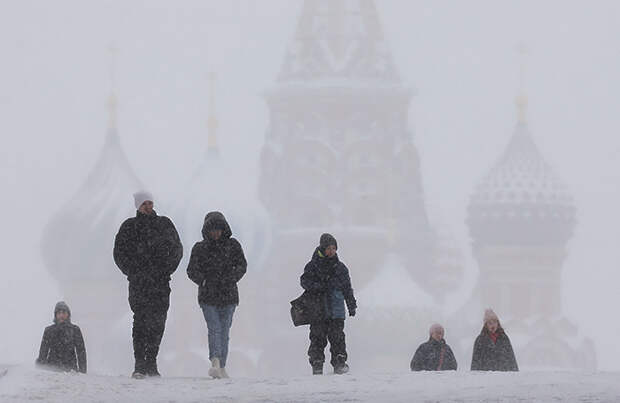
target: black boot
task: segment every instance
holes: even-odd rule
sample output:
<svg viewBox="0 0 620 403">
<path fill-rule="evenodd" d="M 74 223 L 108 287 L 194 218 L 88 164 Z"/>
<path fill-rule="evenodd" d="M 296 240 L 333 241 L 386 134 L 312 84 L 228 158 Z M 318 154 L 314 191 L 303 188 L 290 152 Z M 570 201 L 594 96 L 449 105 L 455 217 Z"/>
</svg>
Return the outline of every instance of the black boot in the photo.
<svg viewBox="0 0 620 403">
<path fill-rule="evenodd" d="M 137 379 L 141 379 L 145 378 L 146 374 L 146 361 L 142 358 L 136 358 L 135 367 L 134 371 L 132 374 L 132 378 Z"/>
<path fill-rule="evenodd" d="M 313 375 L 322 375 L 323 373 L 323 362 L 315 362 L 313 363 L 312 364 L 312 371 Z"/>
<path fill-rule="evenodd" d="M 158 371 L 156 359 L 152 358 L 147 358 L 146 360 L 145 373 L 147 376 L 154 377 L 159 377 L 161 376 L 159 372 Z"/>
<path fill-rule="evenodd" d="M 337 374 L 344 374 L 348 372 L 349 370 L 349 366 L 345 363 L 340 363 L 335 365 L 334 366 L 334 373 Z"/>
</svg>

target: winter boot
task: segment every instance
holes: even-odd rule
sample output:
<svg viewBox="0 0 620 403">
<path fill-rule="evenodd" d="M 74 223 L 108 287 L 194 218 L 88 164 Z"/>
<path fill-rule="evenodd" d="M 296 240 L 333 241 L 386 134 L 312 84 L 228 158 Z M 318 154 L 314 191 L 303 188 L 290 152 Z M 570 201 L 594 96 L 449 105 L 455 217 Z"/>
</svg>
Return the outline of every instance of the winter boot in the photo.
<svg viewBox="0 0 620 403">
<path fill-rule="evenodd" d="M 221 367 L 220 370 L 221 378 L 226 379 L 230 378 L 226 371 L 224 367 Z"/>
<path fill-rule="evenodd" d="M 215 357 L 211 359 L 212 367 L 209 369 L 208 374 L 215 379 L 223 378 L 222 377 L 222 375 L 220 365 L 220 361 L 218 357 Z"/>
<path fill-rule="evenodd" d="M 313 363 L 312 364 L 312 374 L 315 375 L 322 375 L 323 373 L 323 362 L 315 362 Z"/>
<path fill-rule="evenodd" d="M 146 375 L 146 362 L 144 359 L 136 358 L 134 371 L 132 374 L 132 378 L 137 379 L 144 379 Z"/>
<path fill-rule="evenodd" d="M 152 377 L 161 377 L 160 373 L 158 372 L 157 363 L 155 359 L 148 359 L 146 360 L 145 373 L 146 375 Z"/>
<path fill-rule="evenodd" d="M 346 374 L 349 370 L 349 366 L 345 363 L 341 363 L 334 366 L 334 373 L 337 374 Z"/>
<path fill-rule="evenodd" d="M 134 379 L 143 379 L 147 376 L 146 375 L 144 372 L 137 371 L 137 370 L 133 372 L 131 376 Z"/>
</svg>

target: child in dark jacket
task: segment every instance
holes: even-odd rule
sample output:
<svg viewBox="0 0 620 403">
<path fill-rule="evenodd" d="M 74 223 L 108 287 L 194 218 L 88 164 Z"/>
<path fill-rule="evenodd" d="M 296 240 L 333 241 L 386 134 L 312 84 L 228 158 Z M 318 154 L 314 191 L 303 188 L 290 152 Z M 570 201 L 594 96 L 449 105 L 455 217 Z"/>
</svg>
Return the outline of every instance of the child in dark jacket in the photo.
<svg viewBox="0 0 620 403">
<path fill-rule="evenodd" d="M 61 301 L 56 304 L 54 311 L 54 324 L 45 328 L 38 357 L 35 363 L 41 368 L 68 372 L 73 370 L 83 373 L 87 373 L 87 367 L 86 352 L 83 337 L 79 327 L 71 323 L 71 312 L 67 304 Z"/>
<path fill-rule="evenodd" d="M 350 316 L 355 316 L 357 306 L 354 296 L 348 269 L 337 257 L 337 241 L 331 234 L 323 234 L 320 239 L 320 245 L 315 249 L 311 261 L 307 263 L 300 280 L 302 289 L 322 295 L 321 301 L 325 304 L 325 310 L 326 314 L 324 319 L 310 324 L 310 338 L 311 342 L 308 352 L 309 360 L 315 375 L 323 374 L 323 366 L 325 358 L 324 351 L 329 339 L 331 356 L 331 363 L 336 374 L 342 374 L 348 372 L 349 367 L 346 363 L 347 356 L 344 329 L 345 311 L 345 301 Z"/>
</svg>

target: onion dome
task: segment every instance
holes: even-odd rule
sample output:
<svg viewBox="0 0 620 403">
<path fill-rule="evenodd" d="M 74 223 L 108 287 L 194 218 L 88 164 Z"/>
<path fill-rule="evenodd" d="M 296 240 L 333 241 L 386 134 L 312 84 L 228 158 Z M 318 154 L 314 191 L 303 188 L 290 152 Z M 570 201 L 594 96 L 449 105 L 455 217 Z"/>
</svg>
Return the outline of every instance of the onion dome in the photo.
<svg viewBox="0 0 620 403">
<path fill-rule="evenodd" d="M 217 137 L 218 122 L 215 112 L 215 76 L 213 73 L 210 78 L 209 110 L 207 123 L 208 127 L 207 151 L 182 191 L 184 198 L 178 206 L 175 216 L 185 249 L 184 256 L 189 258 L 193 244 L 202 240 L 202 228 L 205 215 L 210 211 L 219 211 L 223 213 L 230 225 L 233 232 L 233 236 L 240 241 L 249 264 L 255 268 L 259 267 L 266 255 L 271 237 L 271 233 L 269 217 L 263 206 L 259 203 L 255 194 L 248 190 L 246 186 L 239 186 L 238 179 L 234 176 L 237 170 L 220 152 Z"/>
<path fill-rule="evenodd" d="M 120 225 L 131 212 L 131 194 L 144 187 L 135 174 L 121 145 L 116 123 L 116 99 L 113 93 L 109 99 L 109 126 L 103 148 L 94 166 L 74 196 L 51 219 L 44 229 L 42 239 L 42 250 L 43 258 L 52 275 L 63 284 L 83 284 L 83 280 L 94 281 L 108 280 L 115 281 L 121 278 L 113 260 L 112 253 L 113 242 Z"/>
<path fill-rule="evenodd" d="M 477 186 L 469 205 L 468 225 L 472 236 L 476 242 L 509 244 L 565 244 L 572 235 L 576 220 L 576 210 L 573 198 L 566 187 L 544 159 L 537 147 L 527 127 L 524 116 L 526 100 L 523 95 L 516 100 L 520 110 L 520 117 L 515 131 L 505 152 L 489 173 Z"/>
</svg>

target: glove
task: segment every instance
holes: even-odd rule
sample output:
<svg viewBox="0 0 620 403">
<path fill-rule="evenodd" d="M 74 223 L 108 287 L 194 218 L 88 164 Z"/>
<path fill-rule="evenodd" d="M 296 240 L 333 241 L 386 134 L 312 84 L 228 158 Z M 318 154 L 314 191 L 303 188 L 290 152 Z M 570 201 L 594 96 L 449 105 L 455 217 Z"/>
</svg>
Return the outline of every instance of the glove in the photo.
<svg viewBox="0 0 620 403">
<path fill-rule="evenodd" d="M 356 313 L 356 308 L 351 308 L 353 309 L 349 309 L 349 316 L 354 317 Z"/>
</svg>

